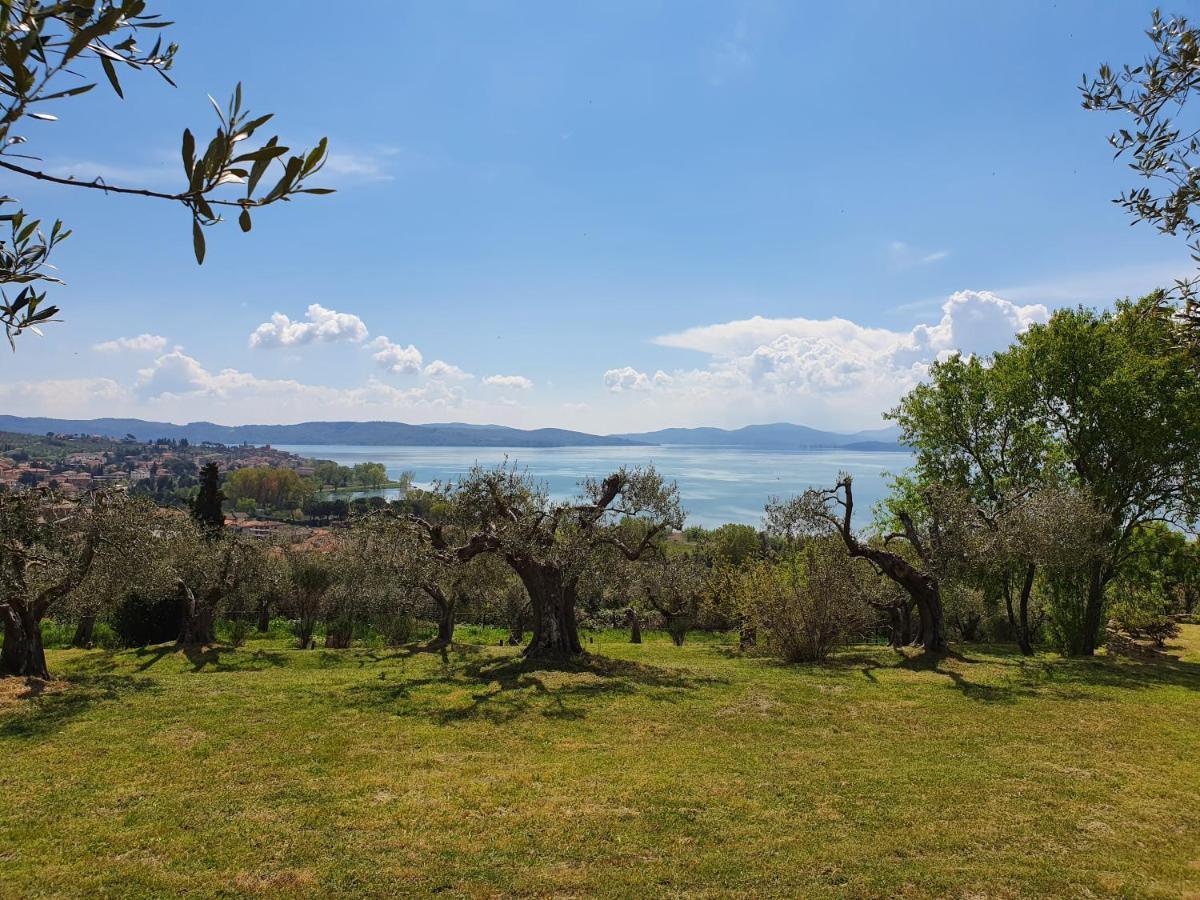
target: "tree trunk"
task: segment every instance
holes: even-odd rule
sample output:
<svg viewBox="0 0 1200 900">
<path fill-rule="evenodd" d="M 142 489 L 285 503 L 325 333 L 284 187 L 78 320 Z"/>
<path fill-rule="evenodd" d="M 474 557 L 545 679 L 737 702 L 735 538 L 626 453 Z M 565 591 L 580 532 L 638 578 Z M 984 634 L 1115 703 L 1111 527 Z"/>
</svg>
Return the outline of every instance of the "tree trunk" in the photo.
<svg viewBox="0 0 1200 900">
<path fill-rule="evenodd" d="M 31 611 L 25 608 L 4 607 L 4 644 L 0 662 L 0 667 L 5 675 L 50 679 L 39 624 Z"/>
<path fill-rule="evenodd" d="M 1027 656 L 1032 655 L 1032 637 L 1029 622 L 1029 602 L 1036 572 L 1036 567 L 1031 563 L 1027 568 L 1023 579 L 1019 601 L 1018 644 L 1021 653 Z"/>
<path fill-rule="evenodd" d="M 1012 599 L 1012 595 L 1011 572 L 1006 569 L 1002 579 L 1003 589 L 1003 594 L 1009 626 L 1011 634 L 1018 635 L 1019 640 L 1019 626 Z"/>
<path fill-rule="evenodd" d="M 351 646 L 354 628 L 352 622 L 338 622 L 328 626 L 325 641 L 325 647 L 329 649 L 347 649 Z"/>
<path fill-rule="evenodd" d="M 1097 645 L 1097 639 L 1100 629 L 1105 589 L 1105 579 L 1101 562 L 1094 562 L 1090 567 L 1088 588 L 1083 627 L 1080 644 L 1080 655 L 1093 656 Z"/>
<path fill-rule="evenodd" d="M 436 642 L 441 645 L 450 645 L 453 641 L 455 625 L 455 604 L 447 602 L 439 607 L 438 629 Z"/>
<path fill-rule="evenodd" d="M 744 649 L 756 646 L 757 642 L 757 633 L 756 626 L 750 622 L 744 622 L 739 630 L 739 648 Z"/>
<path fill-rule="evenodd" d="M 508 625 L 509 631 L 507 642 L 508 646 L 519 646 L 523 639 L 525 628 L 525 617 L 524 608 L 510 616 Z"/>
<path fill-rule="evenodd" d="M 533 635 L 524 652 L 528 657 L 566 659 L 584 652 L 578 636 L 575 615 L 576 594 L 574 581 L 567 578 L 560 568 L 517 559 L 509 561 L 522 581 L 531 600 L 533 616 Z"/>
<path fill-rule="evenodd" d="M 257 632 L 261 633 L 268 633 L 270 626 L 270 605 L 266 600 L 261 600 L 258 609 Z"/>
<path fill-rule="evenodd" d="M 642 644 L 642 639 L 640 621 L 636 611 L 631 608 L 626 613 L 630 629 L 630 643 L 637 644 Z"/>
<path fill-rule="evenodd" d="M 181 581 L 178 586 L 178 591 L 182 609 L 182 621 L 178 644 L 186 646 L 201 646 L 215 643 L 215 618 L 212 604 L 198 601 L 189 587 Z"/>
<path fill-rule="evenodd" d="M 90 648 L 93 642 L 96 619 L 96 614 L 85 614 L 80 619 L 72 639 L 72 646 L 82 648 Z"/>
</svg>

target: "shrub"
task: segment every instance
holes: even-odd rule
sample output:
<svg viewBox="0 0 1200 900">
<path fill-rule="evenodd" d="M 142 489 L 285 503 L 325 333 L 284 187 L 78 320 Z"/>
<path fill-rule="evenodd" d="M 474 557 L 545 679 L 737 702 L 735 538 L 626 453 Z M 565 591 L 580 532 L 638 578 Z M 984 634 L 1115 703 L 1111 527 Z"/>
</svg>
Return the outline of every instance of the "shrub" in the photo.
<svg viewBox="0 0 1200 900">
<path fill-rule="evenodd" d="M 823 661 L 832 650 L 856 637 L 867 624 L 869 618 L 861 587 L 851 561 L 842 546 L 829 540 L 812 540 L 801 551 L 777 564 L 763 563 L 746 570 L 743 596 L 749 604 L 748 618 L 754 626 L 760 646 L 790 662 Z"/>
<path fill-rule="evenodd" d="M 179 636 L 182 622 L 182 611 L 177 598 L 170 595 L 162 597 L 149 597 L 132 591 L 115 608 L 112 615 L 112 627 L 120 644 L 126 647 L 139 647 L 176 640 Z"/>
<path fill-rule="evenodd" d="M 1067 655 L 1074 656 L 1081 655 L 1086 647 L 1100 641 L 1100 632 L 1088 639 L 1086 624 L 1088 585 L 1088 575 L 1085 569 L 1072 571 L 1044 573 L 1039 579 L 1039 593 L 1046 610 L 1046 624 L 1048 641 L 1054 648 Z"/>
<path fill-rule="evenodd" d="M 1134 638 L 1150 638 L 1159 649 L 1163 647 L 1167 638 L 1177 636 L 1179 626 L 1165 611 L 1165 604 L 1156 591 L 1134 585 L 1118 584 L 1109 605 L 1109 615 L 1112 626 Z"/>
</svg>

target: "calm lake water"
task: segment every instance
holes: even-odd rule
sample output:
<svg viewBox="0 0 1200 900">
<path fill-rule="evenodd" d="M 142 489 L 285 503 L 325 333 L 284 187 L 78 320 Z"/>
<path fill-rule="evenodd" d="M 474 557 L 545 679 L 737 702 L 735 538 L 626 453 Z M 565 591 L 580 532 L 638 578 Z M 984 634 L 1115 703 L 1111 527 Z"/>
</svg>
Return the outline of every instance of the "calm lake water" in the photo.
<svg viewBox="0 0 1200 900">
<path fill-rule="evenodd" d="M 602 477 L 620 466 L 653 463 L 662 475 L 677 482 L 688 523 L 710 527 L 729 522 L 761 525 L 763 506 L 771 495 L 788 496 L 812 486 L 831 486 L 842 469 L 854 475 L 856 509 L 855 519 L 860 528 L 869 521 L 872 506 L 887 492 L 887 475 L 901 473 L 910 463 L 911 457 L 905 452 L 865 452 L 834 450 L 764 452 L 732 448 L 679 446 L 553 448 L 401 447 L 322 445 L 286 445 L 278 448 L 308 457 L 330 459 L 346 466 L 368 461 L 383 463 L 392 479 L 409 470 L 418 486 L 460 478 L 476 462 L 488 467 L 508 458 L 544 484 L 555 499 L 576 496 L 580 480 L 590 476 Z M 352 494 L 396 496 L 396 490 Z"/>
</svg>

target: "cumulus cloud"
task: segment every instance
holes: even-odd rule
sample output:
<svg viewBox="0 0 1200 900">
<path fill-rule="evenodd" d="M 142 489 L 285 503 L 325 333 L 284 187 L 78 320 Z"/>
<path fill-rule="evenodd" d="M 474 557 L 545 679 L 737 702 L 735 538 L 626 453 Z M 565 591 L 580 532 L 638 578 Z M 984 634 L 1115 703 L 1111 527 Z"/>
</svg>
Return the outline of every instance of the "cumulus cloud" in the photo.
<svg viewBox="0 0 1200 900">
<path fill-rule="evenodd" d="M 611 393 L 638 392 L 645 400 L 677 415 L 705 408 L 709 417 L 748 419 L 765 416 L 860 427 L 873 421 L 926 375 L 930 363 L 955 351 L 983 355 L 1002 348 L 1033 323 L 1046 321 L 1050 315 L 1044 304 L 1018 305 L 989 292 L 961 291 L 946 299 L 938 322 L 922 324 L 907 332 L 862 326 L 846 319 L 771 319 L 760 317 L 703 326 L 655 338 L 658 345 L 699 351 L 711 356 L 707 366 L 651 374 L 628 366 L 604 372 L 603 382 Z"/>
<path fill-rule="evenodd" d="M 529 378 L 519 375 L 500 375 L 498 374 L 485 377 L 483 383 L 492 387 L 526 390 L 532 389 L 533 383 Z"/>
<path fill-rule="evenodd" d="M 161 353 L 166 347 L 168 339 L 162 336 L 145 333 L 132 337 L 121 337 L 92 345 L 92 349 L 99 352 L 108 353 L 125 352 L 148 352 Z"/>
<path fill-rule="evenodd" d="M 379 336 L 367 345 L 370 349 L 374 350 L 373 358 L 380 367 L 393 374 L 416 374 L 420 372 L 423 362 L 423 357 L 420 351 L 413 345 L 402 346 L 391 341 L 385 336 Z"/>
<path fill-rule="evenodd" d="M 606 386 L 610 392 L 617 393 L 628 391 L 645 391 L 650 389 L 652 380 L 644 373 L 639 372 L 629 365 L 624 367 L 607 370 L 604 374 L 603 379 Z"/>
<path fill-rule="evenodd" d="M 423 375 L 429 379 L 441 381 L 464 381 L 472 379 L 474 376 L 455 365 L 446 362 L 440 359 L 436 359 L 426 366 L 423 371 Z"/>
<path fill-rule="evenodd" d="M 373 378 L 360 387 L 340 388 L 310 384 L 288 379 L 265 379 L 234 369 L 211 371 L 194 358 L 178 350 L 159 357 L 152 365 L 139 371 L 134 390 L 138 399 L 153 403 L 210 400 L 244 409 L 262 409 L 277 422 L 282 411 L 299 411 L 306 417 L 323 413 L 330 414 L 352 408 L 406 410 L 425 408 L 442 409 L 460 406 L 466 398 L 460 388 L 437 381 L 406 389 L 397 388 Z"/>
<path fill-rule="evenodd" d="M 260 324 L 250 336 L 249 343 L 252 348 L 292 347 L 317 342 L 328 342 L 343 341 L 360 342 L 367 337 L 368 331 L 361 318 L 354 314 L 337 312 L 313 302 L 306 310 L 306 321 L 294 321 L 282 313 L 273 313 L 270 321 Z"/>
</svg>

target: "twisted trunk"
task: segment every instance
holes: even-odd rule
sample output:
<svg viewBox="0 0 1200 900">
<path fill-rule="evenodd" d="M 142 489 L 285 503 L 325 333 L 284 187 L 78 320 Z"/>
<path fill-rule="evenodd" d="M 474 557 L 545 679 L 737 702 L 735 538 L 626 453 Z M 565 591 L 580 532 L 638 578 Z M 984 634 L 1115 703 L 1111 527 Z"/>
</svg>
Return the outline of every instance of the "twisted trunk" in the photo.
<svg viewBox="0 0 1200 900">
<path fill-rule="evenodd" d="M 630 643 L 637 644 L 642 644 L 642 639 L 640 621 L 636 611 L 630 607 L 626 613 L 630 628 Z"/>
<path fill-rule="evenodd" d="M 5 675 L 50 679 L 45 656 L 39 622 L 30 608 L 22 604 L 14 608 L 11 604 L 0 608 L 4 621 L 4 643 L 0 661 L 0 667 Z"/>
<path fill-rule="evenodd" d="M 81 617 L 73 636 L 72 641 L 72 646 L 82 648 L 90 648 L 93 642 L 96 619 L 96 614 L 86 614 Z"/>
<path fill-rule="evenodd" d="M 446 593 L 436 582 L 430 582 L 422 586 L 427 595 L 433 600 L 438 612 L 438 631 L 434 643 L 438 645 L 447 646 L 453 642 L 456 614 L 456 604 L 454 598 Z"/>
<path fill-rule="evenodd" d="M 920 623 L 917 641 L 926 652 L 939 653 L 946 649 L 944 613 L 938 580 L 932 575 L 916 569 L 900 554 L 859 542 L 851 527 L 854 502 L 850 477 L 844 477 L 837 485 L 844 490 L 843 514 L 840 522 L 835 516 L 828 519 L 836 527 L 850 556 L 868 560 L 883 574 L 905 590 L 917 607 Z M 924 564 L 929 567 L 929 556 L 910 516 L 902 511 L 899 515 L 905 530 L 904 535 Z"/>
<path fill-rule="evenodd" d="M 566 659 L 584 652 L 578 636 L 575 616 L 576 590 L 575 579 L 566 575 L 560 568 L 518 557 L 508 561 L 520 578 L 531 600 L 533 619 L 533 635 L 525 650 L 527 656 L 537 658 Z"/>
<path fill-rule="evenodd" d="M 182 621 L 178 644 L 185 646 L 201 646 L 215 643 L 215 618 L 213 598 L 206 597 L 206 602 L 199 601 L 192 590 L 184 582 L 178 581 L 178 591 L 182 613 Z"/>
</svg>

